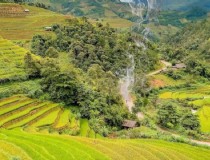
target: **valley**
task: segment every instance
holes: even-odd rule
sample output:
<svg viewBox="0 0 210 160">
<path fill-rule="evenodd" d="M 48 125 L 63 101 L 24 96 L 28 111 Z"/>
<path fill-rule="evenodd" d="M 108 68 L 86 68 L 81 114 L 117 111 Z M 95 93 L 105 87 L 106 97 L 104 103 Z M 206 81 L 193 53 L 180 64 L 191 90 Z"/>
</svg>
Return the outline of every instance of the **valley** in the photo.
<svg viewBox="0 0 210 160">
<path fill-rule="evenodd" d="M 122 160 L 208 160 L 210 155 L 210 67 L 209 63 L 210 53 L 209 43 L 210 35 L 209 0 L 201 1 L 174 1 L 170 0 L 156 1 L 140 1 L 96 0 L 76 0 L 72 1 L 60 0 L 34 1 L 14 0 L 0 0 L 0 160 Z"/>
</svg>

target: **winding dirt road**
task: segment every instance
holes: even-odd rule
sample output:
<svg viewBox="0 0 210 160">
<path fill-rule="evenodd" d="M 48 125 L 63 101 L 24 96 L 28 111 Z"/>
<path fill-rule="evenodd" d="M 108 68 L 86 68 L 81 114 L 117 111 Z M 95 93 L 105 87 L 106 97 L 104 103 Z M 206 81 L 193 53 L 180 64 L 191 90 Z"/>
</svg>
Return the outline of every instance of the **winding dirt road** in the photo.
<svg viewBox="0 0 210 160">
<path fill-rule="evenodd" d="M 152 76 L 158 74 L 163 71 L 167 70 L 167 68 L 172 66 L 173 65 L 169 62 L 163 60 L 159 61 L 164 65 L 161 69 L 155 71 L 148 74 L 146 75 L 148 76 Z"/>
</svg>

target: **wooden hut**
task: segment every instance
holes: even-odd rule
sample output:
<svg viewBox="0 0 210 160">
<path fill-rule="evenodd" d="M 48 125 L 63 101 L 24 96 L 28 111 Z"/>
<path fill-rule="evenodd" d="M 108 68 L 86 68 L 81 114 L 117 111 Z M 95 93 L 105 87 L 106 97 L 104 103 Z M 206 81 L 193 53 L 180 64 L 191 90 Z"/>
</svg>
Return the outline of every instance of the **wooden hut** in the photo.
<svg viewBox="0 0 210 160">
<path fill-rule="evenodd" d="M 31 11 L 29 9 L 25 9 L 25 10 L 23 11 L 27 13 Z"/>
<path fill-rule="evenodd" d="M 129 120 L 125 120 L 122 125 L 123 127 L 127 129 L 131 128 L 135 128 L 137 123 L 136 121 Z"/>
<path fill-rule="evenodd" d="M 178 64 L 174 64 L 176 65 L 172 66 L 172 68 L 177 69 L 182 69 L 186 68 L 186 65 L 184 63 L 180 63 Z"/>
<path fill-rule="evenodd" d="M 45 31 L 52 31 L 52 27 L 48 26 L 49 27 L 45 27 Z"/>
</svg>

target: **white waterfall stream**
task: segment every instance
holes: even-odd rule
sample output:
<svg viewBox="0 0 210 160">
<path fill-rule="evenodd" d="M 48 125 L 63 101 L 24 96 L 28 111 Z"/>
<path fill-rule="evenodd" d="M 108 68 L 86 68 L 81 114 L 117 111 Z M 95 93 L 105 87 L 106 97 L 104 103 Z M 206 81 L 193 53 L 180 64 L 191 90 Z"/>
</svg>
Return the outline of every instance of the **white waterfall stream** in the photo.
<svg viewBox="0 0 210 160">
<path fill-rule="evenodd" d="M 158 0 L 130 0 L 126 2 L 128 2 L 131 9 L 132 14 L 139 17 L 139 18 L 136 23 L 136 27 L 137 25 L 140 30 L 143 25 L 142 25 L 145 21 L 149 21 L 148 22 L 158 19 L 156 17 L 158 10 Z M 132 112 L 132 108 L 134 107 L 134 103 L 132 98 L 131 93 L 135 78 L 135 64 L 134 57 L 132 53 L 128 53 L 129 61 L 130 59 L 130 64 L 126 70 L 126 76 L 121 79 L 120 84 L 120 92 L 127 106 L 129 111 Z M 145 43 L 137 39 L 134 38 L 134 40 L 137 46 L 142 48 L 144 52 L 147 49 Z M 148 41 L 148 38 L 147 38 L 151 31 L 150 32 L 150 28 L 147 27 L 143 29 L 144 30 L 140 33 L 143 35 L 144 40 Z M 142 118 L 142 114 L 141 113 L 137 113 L 137 117 Z"/>
</svg>

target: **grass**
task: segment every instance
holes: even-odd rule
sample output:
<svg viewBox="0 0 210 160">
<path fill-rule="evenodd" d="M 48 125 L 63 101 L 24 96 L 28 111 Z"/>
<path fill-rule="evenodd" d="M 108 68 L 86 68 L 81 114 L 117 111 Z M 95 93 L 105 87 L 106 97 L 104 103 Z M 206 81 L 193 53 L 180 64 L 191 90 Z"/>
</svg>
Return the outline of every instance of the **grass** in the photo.
<svg viewBox="0 0 210 160">
<path fill-rule="evenodd" d="M 66 23 L 65 20 L 70 18 L 70 16 L 66 16 L 47 10 L 40 8 L 29 6 L 23 5 L 23 8 L 26 8 L 30 10 L 30 12 L 28 15 L 21 17 L 0 17 L 0 35 L 5 38 L 11 40 L 28 40 L 32 38 L 35 34 L 49 34 L 51 33 L 44 31 L 44 27 L 59 23 L 63 24 Z M 2 5 L 1 3 L 0 6 Z"/>
<path fill-rule="evenodd" d="M 210 150 L 203 148 L 179 143 L 175 143 L 158 140 L 141 139 L 137 140 L 98 139 L 94 139 L 82 137 L 75 137 L 58 135 L 46 134 L 42 134 L 28 133 L 24 132 L 20 129 L 10 131 L 8 130 L 0 130 L 1 136 L 0 146 L 3 151 L 7 150 L 3 147 L 2 141 L 9 143 L 9 147 L 14 146 L 14 151 L 13 156 L 17 156 L 23 159 L 44 160 L 59 159 L 66 160 L 73 159 L 78 160 L 82 159 L 89 160 L 128 160 L 128 159 L 135 160 L 170 160 L 196 160 L 200 159 L 205 160 L 209 160 Z"/>
</svg>

